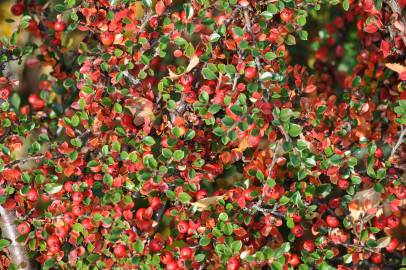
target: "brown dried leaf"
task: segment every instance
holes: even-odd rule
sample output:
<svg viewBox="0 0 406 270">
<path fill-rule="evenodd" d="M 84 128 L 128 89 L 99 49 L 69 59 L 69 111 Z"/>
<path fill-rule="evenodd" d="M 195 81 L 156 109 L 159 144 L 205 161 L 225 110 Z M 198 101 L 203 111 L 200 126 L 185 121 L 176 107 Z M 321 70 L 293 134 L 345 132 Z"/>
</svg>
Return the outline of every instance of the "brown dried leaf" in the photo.
<svg viewBox="0 0 406 270">
<path fill-rule="evenodd" d="M 153 104 L 150 100 L 140 97 L 135 97 L 134 99 L 126 101 L 126 106 L 131 112 L 134 118 L 133 120 L 134 124 L 138 126 L 142 124 L 146 118 L 148 118 L 152 121 L 155 117 L 153 111 Z"/>
<path fill-rule="evenodd" d="M 385 66 L 393 71 L 397 72 L 399 74 L 403 73 L 401 72 L 406 72 L 406 67 L 401 64 L 397 63 L 389 63 L 385 64 Z"/>
<path fill-rule="evenodd" d="M 214 196 L 205 198 L 197 201 L 191 204 L 196 207 L 197 211 L 203 211 L 208 207 L 211 205 L 217 204 L 218 201 L 224 198 L 224 195 L 220 196 Z"/>
<path fill-rule="evenodd" d="M 186 73 L 190 72 L 190 71 L 198 65 L 200 60 L 199 61 L 199 57 L 196 55 L 194 55 L 190 60 L 190 61 L 184 73 L 178 74 L 174 73 L 172 70 L 168 69 L 169 74 L 169 78 L 172 80 L 175 80 L 179 78 Z"/>
<path fill-rule="evenodd" d="M 391 241 L 391 237 L 387 236 L 383 237 L 377 240 L 378 244 L 376 248 L 380 248 L 379 249 L 387 247 L 390 243 Z"/>
<path fill-rule="evenodd" d="M 371 209 L 376 207 L 380 204 L 381 200 L 381 193 L 376 192 L 373 188 L 370 188 L 365 190 L 357 192 L 354 197 L 350 204 L 359 206 L 357 207 L 349 207 L 350 213 L 350 218 L 354 221 L 358 221 L 361 215 L 364 215 L 368 213 Z M 380 215 L 382 211 L 378 211 L 375 215 Z"/>
</svg>

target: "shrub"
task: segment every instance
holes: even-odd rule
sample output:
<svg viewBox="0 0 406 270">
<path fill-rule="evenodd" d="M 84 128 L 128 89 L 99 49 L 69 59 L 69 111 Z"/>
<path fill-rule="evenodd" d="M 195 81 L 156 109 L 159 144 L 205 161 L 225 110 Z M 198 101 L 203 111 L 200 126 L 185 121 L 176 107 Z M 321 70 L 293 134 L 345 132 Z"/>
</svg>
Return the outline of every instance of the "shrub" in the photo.
<svg viewBox="0 0 406 270">
<path fill-rule="evenodd" d="M 169 0 L 33 1 L 17 1 L 11 8 L 17 26 L 12 35 L 1 39 L 0 172 L 0 199 L 3 209 L 17 218 L 18 242 L 23 243 L 29 256 L 43 269 L 302 269 L 398 269 L 405 264 L 405 180 L 406 86 L 404 1 L 388 0 L 339 1 L 315 0 L 293 1 L 204 0 L 184 1 Z M 16 79 L 17 71 L 9 72 L 13 61 L 35 77 L 28 82 Z M 15 270 L 22 261 L 4 258 L 3 264 Z M 11 242 L 6 237 L 0 241 L 0 247 L 13 253 Z"/>
</svg>

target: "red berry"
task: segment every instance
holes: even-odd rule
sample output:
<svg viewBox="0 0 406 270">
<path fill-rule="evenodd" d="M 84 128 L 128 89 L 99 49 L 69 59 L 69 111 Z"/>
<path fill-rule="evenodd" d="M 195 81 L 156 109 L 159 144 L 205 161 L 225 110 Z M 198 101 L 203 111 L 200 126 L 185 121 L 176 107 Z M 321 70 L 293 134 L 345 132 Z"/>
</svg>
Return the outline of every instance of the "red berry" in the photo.
<svg viewBox="0 0 406 270">
<path fill-rule="evenodd" d="M 297 223 L 301 222 L 302 218 L 301 216 L 297 214 L 294 214 L 293 213 L 292 218 L 295 223 Z"/>
<path fill-rule="evenodd" d="M 189 247 L 183 247 L 180 251 L 180 253 L 181 257 L 188 258 L 190 258 L 192 256 L 193 252 L 193 250 Z"/>
<path fill-rule="evenodd" d="M 43 108 L 45 105 L 45 101 L 40 98 L 38 94 L 34 93 L 29 96 L 28 101 L 34 109 L 38 110 Z"/>
<path fill-rule="evenodd" d="M 31 19 L 29 23 L 28 28 L 31 32 L 36 31 L 38 28 L 37 22 L 33 19 Z"/>
<path fill-rule="evenodd" d="M 401 200 L 406 198 L 406 187 L 402 185 L 399 185 L 394 188 L 394 192 L 395 196 L 399 199 L 401 199 Z"/>
<path fill-rule="evenodd" d="M 381 147 L 378 147 L 375 152 L 374 155 L 376 158 L 382 158 L 384 153 L 383 152 Z"/>
<path fill-rule="evenodd" d="M 72 211 L 73 215 L 78 216 L 82 215 L 84 211 L 82 205 L 73 205 L 72 207 Z"/>
<path fill-rule="evenodd" d="M 194 78 L 193 74 L 189 73 L 188 73 L 184 75 L 183 75 L 180 80 L 181 84 L 184 86 L 189 86 L 193 83 L 194 79 Z"/>
<path fill-rule="evenodd" d="M 77 204 L 83 201 L 84 197 L 84 195 L 80 192 L 74 192 L 72 195 L 72 199 L 74 204 Z"/>
<path fill-rule="evenodd" d="M 39 195 L 37 190 L 33 188 L 31 188 L 27 193 L 27 198 L 29 201 L 36 202 L 38 200 L 39 196 Z"/>
<path fill-rule="evenodd" d="M 302 226 L 300 225 L 295 225 L 291 230 L 292 234 L 293 234 L 297 237 L 299 238 L 303 236 L 304 234 L 304 230 Z"/>
<path fill-rule="evenodd" d="M 233 257 L 229 259 L 228 262 L 227 266 L 227 270 L 238 270 L 240 265 L 239 259 L 235 257 Z"/>
<path fill-rule="evenodd" d="M 59 21 L 59 20 L 55 22 L 54 26 L 54 30 L 59 32 L 60 31 L 66 30 L 65 29 L 66 25 L 65 24 L 63 21 Z"/>
<path fill-rule="evenodd" d="M 289 258 L 289 259 L 288 263 L 294 267 L 298 266 L 300 263 L 300 259 L 298 255 L 296 254 L 291 254 Z"/>
<path fill-rule="evenodd" d="M 104 32 L 100 34 L 100 39 L 103 45 L 107 46 L 111 46 L 109 45 L 113 44 L 114 39 L 114 35 L 112 33 L 108 32 Z"/>
<path fill-rule="evenodd" d="M 121 258 L 126 256 L 127 255 L 126 246 L 122 244 L 117 244 L 114 248 L 113 252 L 116 257 Z"/>
<path fill-rule="evenodd" d="M 374 227 L 376 227 L 381 230 L 385 228 L 387 225 L 387 219 L 384 217 L 382 216 L 378 218 L 376 217 L 375 216 L 373 223 Z"/>
<path fill-rule="evenodd" d="M 20 2 L 19 2 L 15 4 L 11 7 L 11 13 L 15 16 L 19 16 L 23 14 L 24 8 L 24 4 Z"/>
<path fill-rule="evenodd" d="M 66 213 L 65 213 L 63 218 L 64 222 L 66 222 L 68 224 L 73 224 L 75 221 L 75 216 L 72 214 L 74 213 L 68 212 Z"/>
<path fill-rule="evenodd" d="M 280 14 L 280 17 L 282 21 L 287 22 L 289 22 L 291 20 L 293 13 L 293 11 L 289 9 L 285 8 L 285 10 L 284 8 Z"/>
<path fill-rule="evenodd" d="M 68 233 L 68 226 L 64 225 L 62 226 L 55 227 L 55 230 L 54 231 L 55 235 L 61 238 L 67 237 L 66 236 Z"/>
<path fill-rule="evenodd" d="M 270 30 L 270 34 L 268 35 L 268 39 L 270 42 L 274 42 L 277 41 L 278 38 L 280 38 L 280 34 L 278 29 L 276 28 L 274 28 Z"/>
<path fill-rule="evenodd" d="M 158 210 L 162 205 L 161 199 L 158 197 L 153 197 L 149 199 L 149 203 L 151 208 L 154 210 Z"/>
<path fill-rule="evenodd" d="M 173 54 L 174 56 L 174 57 L 178 58 L 183 56 L 183 52 L 180 50 L 175 50 Z"/>
<path fill-rule="evenodd" d="M 172 260 L 173 261 L 171 261 L 166 264 L 166 268 L 164 269 L 169 270 L 177 270 L 178 268 L 178 264 L 176 262 Z"/>
<path fill-rule="evenodd" d="M 208 193 L 206 190 L 200 190 L 196 192 L 196 199 L 199 200 L 203 199 L 203 198 L 207 197 Z"/>
<path fill-rule="evenodd" d="M 94 228 L 94 226 L 91 219 L 89 218 L 85 218 L 82 220 L 82 224 L 83 226 L 86 230 L 90 230 Z"/>
<path fill-rule="evenodd" d="M 399 244 L 399 243 L 398 239 L 394 238 L 391 238 L 391 240 L 388 246 L 386 246 L 386 250 L 389 252 L 393 252 L 397 247 Z"/>
<path fill-rule="evenodd" d="M 11 91 L 9 87 L 4 87 L 0 89 L 0 100 L 4 100 L 8 99 L 9 95 L 10 95 Z"/>
<path fill-rule="evenodd" d="M 59 252 L 60 250 L 60 245 L 58 244 L 54 244 L 56 245 L 53 245 L 49 247 L 48 248 L 48 249 L 51 254 L 55 254 Z"/>
<path fill-rule="evenodd" d="M 135 241 L 137 236 L 135 232 L 131 229 L 129 229 L 124 232 L 126 233 L 128 237 L 130 242 L 134 242 Z"/>
<path fill-rule="evenodd" d="M 244 72 L 244 76 L 249 79 L 251 79 L 255 78 L 256 74 L 256 69 L 253 67 L 250 67 L 246 68 Z"/>
<path fill-rule="evenodd" d="M 47 239 L 47 246 L 49 247 L 53 246 L 61 244 L 60 243 L 59 238 L 55 235 L 50 235 Z"/>
<path fill-rule="evenodd" d="M 189 225 L 188 222 L 184 221 L 182 221 L 178 223 L 177 228 L 180 233 L 187 233 L 189 229 Z"/>
<path fill-rule="evenodd" d="M 397 216 L 393 215 L 391 215 L 386 218 L 387 222 L 387 225 L 388 227 L 393 229 L 399 226 L 400 224 L 400 220 Z"/>
<path fill-rule="evenodd" d="M 18 234 L 24 235 L 29 233 L 31 229 L 30 228 L 29 224 L 27 222 L 24 222 L 20 223 L 17 227 L 17 231 L 20 233 Z"/>
<path fill-rule="evenodd" d="M 326 221 L 327 225 L 332 228 L 336 228 L 339 224 L 339 220 L 335 217 L 331 215 L 329 215 L 328 217 L 327 215 Z"/>
<path fill-rule="evenodd" d="M 145 208 L 139 208 L 136 212 L 136 218 L 139 222 L 140 221 L 144 219 L 143 217 L 145 212 Z"/>
<path fill-rule="evenodd" d="M 339 179 L 338 182 L 338 187 L 343 190 L 345 190 L 349 188 L 349 181 L 345 179 Z"/>
<path fill-rule="evenodd" d="M 156 239 L 152 239 L 149 244 L 149 247 L 152 252 L 158 252 L 162 250 L 163 246 L 162 242 L 160 242 L 160 241 Z"/>
<path fill-rule="evenodd" d="M 371 258 L 371 261 L 375 264 L 381 264 L 383 259 L 383 257 L 381 253 L 376 253 L 372 254 L 370 258 Z"/>
<path fill-rule="evenodd" d="M 306 240 L 303 244 L 303 249 L 309 252 L 309 253 L 314 251 L 315 247 L 314 241 L 312 240 Z"/>
</svg>

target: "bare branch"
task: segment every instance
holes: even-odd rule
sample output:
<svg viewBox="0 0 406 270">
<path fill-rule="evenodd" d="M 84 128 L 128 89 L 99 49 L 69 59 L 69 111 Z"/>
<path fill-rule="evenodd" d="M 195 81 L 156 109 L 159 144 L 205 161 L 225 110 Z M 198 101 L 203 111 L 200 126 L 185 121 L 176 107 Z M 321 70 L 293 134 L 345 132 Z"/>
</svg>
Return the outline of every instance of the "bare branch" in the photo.
<svg viewBox="0 0 406 270">
<path fill-rule="evenodd" d="M 402 124 L 401 128 L 401 132 L 399 136 L 398 140 L 392 150 L 390 155 L 389 160 L 395 155 L 398 149 L 404 141 L 404 137 L 406 133 L 406 129 Z"/>
</svg>

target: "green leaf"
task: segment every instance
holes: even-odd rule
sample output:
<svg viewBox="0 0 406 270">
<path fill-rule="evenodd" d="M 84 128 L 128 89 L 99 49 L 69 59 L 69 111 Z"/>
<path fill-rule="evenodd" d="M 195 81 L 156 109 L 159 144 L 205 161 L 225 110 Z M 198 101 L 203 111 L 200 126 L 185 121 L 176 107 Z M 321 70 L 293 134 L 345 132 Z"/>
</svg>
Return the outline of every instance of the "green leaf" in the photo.
<svg viewBox="0 0 406 270">
<path fill-rule="evenodd" d="M 223 221 L 227 221 L 228 219 L 228 217 L 227 213 L 220 213 L 219 218 L 219 220 Z"/>
<path fill-rule="evenodd" d="M 230 108 L 231 111 L 235 114 L 239 116 L 241 116 L 243 114 L 243 110 L 241 106 L 237 105 L 232 105 Z"/>
<path fill-rule="evenodd" d="M 49 194 L 53 194 L 57 193 L 61 191 L 63 187 L 63 185 L 58 183 L 49 183 L 45 184 L 45 191 Z"/>
<path fill-rule="evenodd" d="M 200 254 L 196 254 L 194 258 L 195 261 L 198 262 L 202 262 L 205 258 L 205 254 L 199 253 Z M 200 244 L 200 241 L 199 242 Z"/>
<path fill-rule="evenodd" d="M 144 142 L 147 146 L 151 146 L 155 144 L 156 143 L 154 138 L 150 136 L 146 136 L 143 141 L 144 141 Z"/>
<path fill-rule="evenodd" d="M 184 157 L 184 152 L 181 150 L 175 150 L 173 154 L 174 159 L 177 161 L 179 161 L 183 159 Z"/>
<path fill-rule="evenodd" d="M 0 239 L 0 250 L 2 250 L 6 247 L 10 245 L 11 242 L 9 240 L 5 239 Z"/>
<path fill-rule="evenodd" d="M 306 23 L 306 16 L 302 15 L 300 16 L 298 16 L 297 21 L 297 22 L 300 26 L 304 26 Z"/>
<path fill-rule="evenodd" d="M 74 225 L 73 223 L 72 229 L 77 232 L 83 232 L 84 228 L 83 225 L 79 224 L 80 223 L 75 223 Z"/>
<path fill-rule="evenodd" d="M 234 241 L 231 245 L 231 247 L 233 251 L 234 254 L 240 253 L 238 252 L 241 250 L 242 246 L 242 241 L 240 240 L 236 241 Z"/>
<path fill-rule="evenodd" d="M 300 135 L 302 131 L 302 127 L 299 125 L 291 123 L 289 126 L 288 134 L 292 137 L 296 137 Z"/>
<path fill-rule="evenodd" d="M 349 10 L 349 5 L 350 7 L 349 0 L 344 0 L 342 4 L 344 10 L 347 11 Z"/>
<path fill-rule="evenodd" d="M 352 87 L 357 87 L 361 85 L 361 78 L 360 76 L 356 76 L 353 80 L 352 83 Z"/>
<path fill-rule="evenodd" d="M 265 72 L 261 74 L 259 78 L 261 81 L 267 81 L 272 79 L 273 77 L 273 73 L 269 72 Z"/>
<path fill-rule="evenodd" d="M 241 27 L 235 26 L 233 29 L 234 34 L 235 34 L 240 37 L 244 36 L 244 31 Z"/>
<path fill-rule="evenodd" d="M 204 78 L 208 80 L 213 80 L 217 79 L 217 76 L 211 69 L 207 68 L 203 68 L 202 73 Z"/>
<path fill-rule="evenodd" d="M 188 193 L 182 192 L 179 195 L 179 200 L 183 203 L 189 203 L 191 199 L 191 197 Z"/>
<path fill-rule="evenodd" d="M 143 3 L 145 7 L 151 8 L 152 6 L 152 0 L 142 0 Z"/>
<path fill-rule="evenodd" d="M 290 34 L 289 34 L 286 39 L 285 42 L 287 45 L 294 45 L 296 44 L 296 40 L 294 36 Z"/>
<path fill-rule="evenodd" d="M 282 270 L 283 268 L 282 262 L 281 264 L 279 261 L 276 261 L 272 263 L 271 268 L 273 270 Z"/>
<path fill-rule="evenodd" d="M 207 236 L 203 236 L 199 241 L 199 245 L 202 246 L 206 246 L 210 244 L 210 240 Z"/>
<path fill-rule="evenodd" d="M 269 20 L 273 18 L 274 15 L 275 14 L 268 11 L 265 11 L 261 13 L 261 17 L 262 15 L 265 19 Z"/>
<path fill-rule="evenodd" d="M 218 33 L 215 32 L 211 34 L 209 40 L 209 41 L 213 43 L 218 41 L 221 37 Z"/>
<path fill-rule="evenodd" d="M 187 140 L 191 140 L 195 137 L 196 133 L 193 129 L 189 129 L 186 133 L 185 135 L 185 139 Z"/>
<path fill-rule="evenodd" d="M 18 94 L 14 92 L 11 97 L 10 99 L 11 103 L 14 107 L 14 108 L 19 109 L 21 103 L 21 99 L 19 95 Z"/>
</svg>

